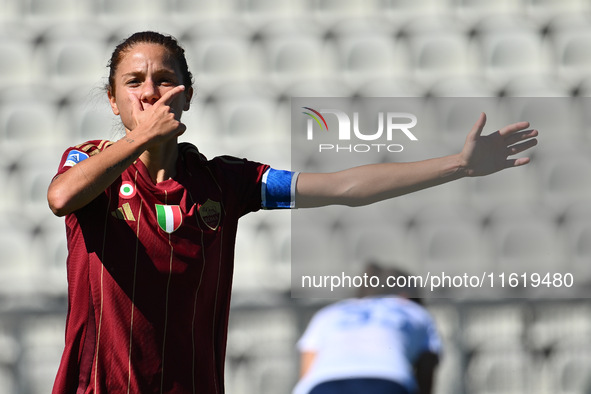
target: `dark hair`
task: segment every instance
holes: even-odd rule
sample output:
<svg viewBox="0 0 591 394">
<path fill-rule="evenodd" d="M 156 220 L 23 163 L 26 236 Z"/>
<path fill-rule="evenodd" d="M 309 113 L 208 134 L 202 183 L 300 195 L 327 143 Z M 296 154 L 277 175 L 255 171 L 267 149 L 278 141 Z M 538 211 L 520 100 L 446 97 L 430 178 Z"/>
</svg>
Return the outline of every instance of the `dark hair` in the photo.
<svg viewBox="0 0 591 394">
<path fill-rule="evenodd" d="M 106 87 L 107 91 L 114 93 L 115 82 L 114 77 L 117 69 L 124 55 L 128 51 L 134 46 L 138 44 L 147 43 L 159 44 L 169 50 L 179 66 L 182 74 L 182 82 L 188 90 L 193 84 L 193 78 L 192 74 L 189 70 L 185 56 L 185 51 L 174 37 L 151 31 L 138 32 L 133 34 L 116 46 L 108 63 L 109 73 L 108 83 Z"/>
<path fill-rule="evenodd" d="M 405 280 L 396 283 L 404 284 L 403 288 L 399 286 L 394 287 L 386 286 L 371 287 L 371 286 L 358 288 L 358 297 L 392 296 L 393 295 L 405 297 L 419 304 L 423 303 L 420 292 L 415 283 L 410 279 L 411 275 L 407 272 L 401 269 L 393 267 L 385 267 L 381 264 L 373 261 L 366 263 L 365 272 L 369 277 L 374 276 L 379 278 L 382 284 L 387 283 L 389 277 L 391 282 L 395 278 L 404 278 Z"/>
</svg>

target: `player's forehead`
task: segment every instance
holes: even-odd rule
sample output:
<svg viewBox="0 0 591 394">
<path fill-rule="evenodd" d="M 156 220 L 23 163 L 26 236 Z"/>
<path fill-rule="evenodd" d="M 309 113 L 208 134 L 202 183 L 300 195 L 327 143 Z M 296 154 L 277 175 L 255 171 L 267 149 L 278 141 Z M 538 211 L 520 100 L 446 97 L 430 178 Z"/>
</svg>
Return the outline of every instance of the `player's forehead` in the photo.
<svg viewBox="0 0 591 394">
<path fill-rule="evenodd" d="M 116 73 L 121 76 L 130 73 L 135 73 L 145 71 L 156 71 L 160 72 L 167 71 L 180 75 L 180 68 L 178 63 L 169 49 L 162 45 L 154 43 L 136 43 L 123 53 L 119 64 Z"/>
</svg>

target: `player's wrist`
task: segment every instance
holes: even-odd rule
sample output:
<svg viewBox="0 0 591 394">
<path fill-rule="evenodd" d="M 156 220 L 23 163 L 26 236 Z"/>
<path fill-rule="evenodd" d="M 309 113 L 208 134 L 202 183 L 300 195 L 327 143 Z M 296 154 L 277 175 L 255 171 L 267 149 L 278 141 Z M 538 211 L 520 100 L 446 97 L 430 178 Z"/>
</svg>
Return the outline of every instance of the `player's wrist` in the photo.
<svg viewBox="0 0 591 394">
<path fill-rule="evenodd" d="M 470 176 L 470 172 L 468 162 L 461 153 L 449 156 L 449 164 L 448 171 L 452 174 L 453 178 L 458 179 L 465 177 Z"/>
</svg>

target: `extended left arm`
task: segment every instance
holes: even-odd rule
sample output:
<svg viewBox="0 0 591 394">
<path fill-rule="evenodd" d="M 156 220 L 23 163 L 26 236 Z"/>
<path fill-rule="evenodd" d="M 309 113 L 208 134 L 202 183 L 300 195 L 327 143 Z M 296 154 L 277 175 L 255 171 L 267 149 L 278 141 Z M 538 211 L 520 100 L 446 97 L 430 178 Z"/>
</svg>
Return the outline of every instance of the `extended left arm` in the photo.
<svg viewBox="0 0 591 394">
<path fill-rule="evenodd" d="M 405 163 L 386 163 L 366 165 L 332 173 L 300 173 L 296 188 L 296 207 L 316 207 L 335 204 L 339 205 L 360 206 L 391 198 L 441 184 L 467 176 L 479 176 L 491 174 L 506 168 L 519 166 L 529 163 L 529 158 L 510 159 L 509 157 L 524 151 L 536 145 L 537 130 L 526 130 L 529 126 L 529 122 L 521 122 L 509 125 L 487 136 L 480 135 L 487 120 L 483 112 L 468 135 L 462 151 L 458 154 L 415 162 Z"/>
</svg>

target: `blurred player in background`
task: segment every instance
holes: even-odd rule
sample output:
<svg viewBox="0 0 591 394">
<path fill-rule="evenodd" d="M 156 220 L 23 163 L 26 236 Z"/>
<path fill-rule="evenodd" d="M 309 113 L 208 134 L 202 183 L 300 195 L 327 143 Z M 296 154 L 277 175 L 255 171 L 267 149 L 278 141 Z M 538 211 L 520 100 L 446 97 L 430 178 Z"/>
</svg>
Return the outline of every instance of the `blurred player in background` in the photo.
<svg viewBox="0 0 591 394">
<path fill-rule="evenodd" d="M 426 309 L 421 306 L 422 302 L 417 289 L 408 286 L 408 281 L 404 280 L 405 287 L 363 287 L 359 289 L 358 297 L 341 301 L 323 308 L 316 313 L 298 343 L 298 348 L 301 354 L 301 378 L 294 390 L 293 394 L 431 394 L 433 385 L 433 378 L 441 351 L 441 343 L 434 321 Z M 367 276 L 380 278 L 380 283 L 395 283 L 394 278 L 406 279 L 409 275 L 397 269 L 381 267 L 372 262 L 365 269 Z"/>
<path fill-rule="evenodd" d="M 296 173 L 272 169 L 268 165 L 227 156 L 206 159 L 193 144 L 177 142 L 186 129 L 181 120 L 182 112 L 188 110 L 193 93 L 192 79 L 183 50 L 174 38 L 153 32 L 141 32 L 132 35 L 115 48 L 110 61 L 107 95 L 114 114 L 121 118 L 127 134 L 116 142 L 95 139 L 66 149 L 48 191 L 48 203 L 54 214 L 65 217 L 68 243 L 68 309 L 65 346 L 53 393 L 112 393 L 116 392 L 223 393 L 225 352 L 237 223 L 241 216 L 259 209 L 313 207 L 331 204 L 364 205 L 468 176 L 484 175 L 528 163 L 528 158 L 508 158 L 535 145 L 537 132 L 526 122 L 515 123 L 487 136 L 481 136 L 486 117 L 481 114 L 459 154 L 419 162 L 370 165 L 328 174 Z"/>
</svg>

